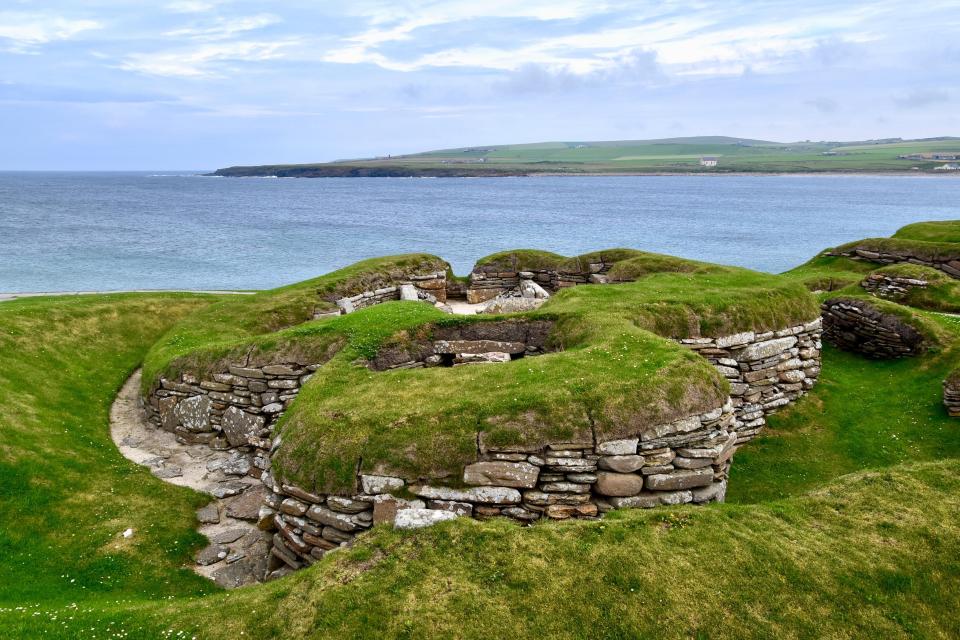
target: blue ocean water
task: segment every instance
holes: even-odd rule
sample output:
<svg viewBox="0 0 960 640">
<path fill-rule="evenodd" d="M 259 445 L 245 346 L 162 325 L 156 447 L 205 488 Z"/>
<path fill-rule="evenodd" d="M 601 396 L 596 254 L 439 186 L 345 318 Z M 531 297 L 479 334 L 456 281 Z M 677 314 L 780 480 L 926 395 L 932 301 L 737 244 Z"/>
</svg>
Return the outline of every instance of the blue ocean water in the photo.
<svg viewBox="0 0 960 640">
<path fill-rule="evenodd" d="M 394 179 L 235 179 L 149 173 L 0 173 L 0 292 L 174 288 L 269 288 L 319 275 L 366 257 L 421 250 L 445 257 L 459 274 L 467 273 L 477 258 L 498 250 L 533 246 L 568 255 L 620 245 L 779 273 L 805 261 L 821 249 L 863 237 L 889 235 L 899 227 L 916 220 L 960 218 L 960 179 L 913 176 L 707 176 Z"/>
</svg>

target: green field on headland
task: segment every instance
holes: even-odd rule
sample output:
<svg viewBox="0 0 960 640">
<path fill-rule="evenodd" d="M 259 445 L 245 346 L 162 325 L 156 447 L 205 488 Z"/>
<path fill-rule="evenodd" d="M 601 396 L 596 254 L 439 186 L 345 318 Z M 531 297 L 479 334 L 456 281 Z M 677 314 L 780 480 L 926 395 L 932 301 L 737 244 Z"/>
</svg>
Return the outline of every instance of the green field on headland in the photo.
<svg viewBox="0 0 960 640">
<path fill-rule="evenodd" d="M 217 170 L 213 175 L 236 177 L 252 176 L 305 177 L 505 176 L 545 174 L 600 175 L 639 174 L 809 173 L 928 173 L 942 175 L 960 172 L 935 168 L 960 163 L 960 138 L 948 137 L 915 140 L 833 141 L 784 143 L 717 136 L 630 141 L 552 142 L 526 144 L 491 145 L 311 164 L 283 164 L 227 167 Z M 709 157 L 716 159 L 716 166 L 703 166 L 700 159 Z"/>
<path fill-rule="evenodd" d="M 410 263 L 442 270 L 442 260 L 423 255 L 372 260 L 304 283 L 245 297 L 152 293 L 29 298 L 0 303 L 0 613 L 0 636 L 15 638 L 566 638 L 952 638 L 960 636 L 960 419 L 947 416 L 940 382 L 960 365 L 960 319 L 941 312 L 960 307 L 951 278 L 933 267 L 871 263 L 875 248 L 932 258 L 950 266 L 957 225 L 934 223 L 908 226 L 892 239 L 868 239 L 831 250 L 780 276 L 617 249 L 613 273 L 635 282 L 566 288 L 529 317 L 555 321 L 566 351 L 538 355 L 528 370 L 501 366 L 374 371 L 360 365 L 381 346 L 416 339 L 416 328 L 444 322 L 444 314 L 422 303 L 391 302 L 336 317 L 315 317 L 331 310 L 344 282 L 383 287 L 382 275 Z M 390 422 L 400 414 L 441 413 L 461 388 L 483 395 L 472 411 L 511 409 L 514 388 L 524 402 L 573 406 L 563 389 L 573 389 L 596 409 L 608 394 L 645 392 L 653 377 L 695 372 L 692 384 L 715 389 L 713 372 L 667 345 L 663 336 L 684 336 L 684 327 L 718 327 L 721 333 L 784 326 L 816 314 L 816 302 L 841 297 L 868 302 L 916 327 L 927 339 L 927 350 L 911 358 L 875 360 L 824 345 L 820 381 L 804 397 L 769 418 L 765 432 L 736 451 L 726 503 L 612 511 L 600 520 L 541 521 L 526 528 L 504 518 L 456 520 L 411 532 L 378 525 L 346 547 L 285 578 L 225 592 L 187 568 L 206 541 L 196 530 L 194 511 L 210 498 L 166 483 L 122 456 L 110 439 L 109 409 L 122 382 L 142 363 L 146 377 L 212 367 L 229 354 L 276 350 L 294 354 L 342 347 L 304 387 L 284 428 L 300 424 L 311 446 L 299 451 L 300 461 L 353 456 L 354 442 L 403 437 L 424 425 Z M 579 261 L 543 252 L 508 252 L 481 261 L 490 268 L 535 268 Z M 859 284 L 870 275 L 929 283 L 897 300 L 878 300 Z M 437 450 L 446 465 L 457 451 Z M 397 380 L 420 399 L 403 396 Z M 567 384 L 580 375 L 591 384 Z M 419 463 L 411 449 L 406 463 Z"/>
</svg>

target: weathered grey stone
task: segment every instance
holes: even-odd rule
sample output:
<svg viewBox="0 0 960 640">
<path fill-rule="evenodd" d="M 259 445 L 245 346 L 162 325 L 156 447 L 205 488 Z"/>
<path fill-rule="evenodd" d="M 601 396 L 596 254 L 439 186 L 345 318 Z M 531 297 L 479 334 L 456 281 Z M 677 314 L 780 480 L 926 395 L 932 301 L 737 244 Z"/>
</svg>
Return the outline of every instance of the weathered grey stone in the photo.
<svg viewBox="0 0 960 640">
<path fill-rule="evenodd" d="M 195 432 L 208 431 L 210 428 L 210 414 L 212 403 L 210 399 L 204 395 L 188 397 L 180 401 L 175 408 L 174 412 L 180 424 L 187 429 Z"/>
<path fill-rule="evenodd" d="M 479 313 L 488 314 L 495 314 L 516 313 L 535 310 L 539 308 L 546 300 L 542 299 L 515 297 L 497 297 L 487 303 L 479 309 Z"/>
<path fill-rule="evenodd" d="M 469 503 L 465 502 L 438 500 L 430 500 L 430 508 L 435 509 L 450 511 L 461 516 L 471 516 L 473 511 L 473 505 Z"/>
<path fill-rule="evenodd" d="M 796 345 L 797 341 L 796 337 L 790 336 L 761 342 L 757 342 L 746 347 L 739 355 L 739 361 L 745 361 L 761 360 L 778 354 Z"/>
<path fill-rule="evenodd" d="M 676 420 L 670 423 L 653 426 L 644 431 L 641 436 L 641 440 L 646 441 L 677 434 L 687 433 L 702 428 L 702 423 L 697 415 Z"/>
<path fill-rule="evenodd" d="M 264 373 L 259 369 L 233 366 L 229 366 L 229 370 L 231 374 L 247 378 L 255 378 L 260 379 L 264 378 Z"/>
<path fill-rule="evenodd" d="M 372 495 L 386 493 L 403 488 L 405 484 L 404 480 L 400 478 L 390 476 L 372 475 L 361 475 L 361 485 L 363 493 Z"/>
<path fill-rule="evenodd" d="M 439 340 L 434 343 L 434 352 L 438 354 L 483 354 L 495 352 L 513 354 L 519 354 L 525 352 L 526 344 L 522 342 L 510 342 L 490 340 Z"/>
<path fill-rule="evenodd" d="M 207 566 L 219 562 L 227 557 L 229 551 L 227 547 L 221 544 L 213 544 L 199 551 L 195 559 L 197 564 L 203 566 Z"/>
<path fill-rule="evenodd" d="M 679 491 L 669 491 L 659 492 L 658 495 L 661 504 L 666 505 L 672 505 L 685 504 L 692 501 L 692 492 L 688 490 L 681 490 Z"/>
<path fill-rule="evenodd" d="M 596 448 L 597 453 L 603 455 L 628 455 L 637 453 L 638 438 L 615 440 L 599 443 Z"/>
<path fill-rule="evenodd" d="M 232 543 L 238 540 L 246 534 L 247 530 L 243 528 L 234 528 L 213 535 L 210 540 L 214 543 L 223 545 Z"/>
<path fill-rule="evenodd" d="M 712 468 L 708 468 L 692 470 L 680 470 L 667 474 L 655 474 L 646 476 L 647 488 L 651 490 L 667 491 L 693 488 L 710 484 L 713 480 L 714 474 Z"/>
<path fill-rule="evenodd" d="M 709 485 L 692 490 L 692 502 L 699 503 L 711 501 L 723 502 L 725 498 L 725 494 L 727 486 L 727 481 L 715 482 Z"/>
<path fill-rule="evenodd" d="M 563 493 L 589 493 L 591 489 L 590 483 L 565 482 L 559 481 L 561 482 L 554 482 L 544 483 L 541 488 L 544 492 Z"/>
<path fill-rule="evenodd" d="M 723 349 L 747 344 L 754 341 L 755 337 L 755 332 L 744 332 L 726 336 L 718 337 L 715 342 L 717 347 Z"/>
<path fill-rule="evenodd" d="M 602 471 L 597 473 L 597 481 L 594 487 L 595 491 L 601 495 L 617 497 L 633 496 L 639 494 L 643 487 L 644 482 L 642 476 L 634 474 L 622 473 L 617 473 L 606 471 Z"/>
<path fill-rule="evenodd" d="M 400 287 L 400 300 L 407 301 L 418 301 L 419 298 L 416 287 L 411 284 L 402 284 Z"/>
<path fill-rule="evenodd" d="M 326 501 L 328 507 L 336 511 L 351 514 L 355 514 L 370 510 L 373 506 L 368 502 L 346 498 L 341 496 L 329 496 Z"/>
<path fill-rule="evenodd" d="M 421 500 L 416 500 L 410 501 L 392 496 L 388 494 L 380 494 L 374 498 L 372 520 L 373 524 L 389 523 L 393 523 L 397 513 L 401 510 L 411 508 L 423 508 L 427 505 Z"/>
<path fill-rule="evenodd" d="M 499 486 L 522 488 L 532 488 L 536 486 L 539 471 L 538 467 L 527 462 L 485 461 L 465 466 L 463 478 L 465 484 L 474 485 Z"/>
<path fill-rule="evenodd" d="M 289 365 L 281 364 L 274 364 L 272 365 L 267 365 L 262 368 L 263 372 L 268 375 L 289 376 L 296 376 L 303 372 L 302 371 Z"/>
<path fill-rule="evenodd" d="M 619 497 L 610 497 L 608 502 L 616 508 L 652 508 L 661 503 L 657 493 L 643 492 L 635 496 Z"/>
<path fill-rule="evenodd" d="M 452 511 L 432 509 L 412 508 L 398 510 L 394 523 L 394 527 L 398 529 L 417 529 L 427 527 L 442 522 L 455 519 L 459 516 Z"/>
<path fill-rule="evenodd" d="M 608 470 L 623 473 L 628 473 L 636 471 L 645 465 L 645 457 L 642 455 L 613 455 L 602 457 L 598 460 L 598 465 L 600 469 Z"/>
<path fill-rule="evenodd" d="M 521 500 L 521 493 L 514 488 L 502 487 L 477 487 L 466 489 L 456 489 L 444 487 L 416 486 L 411 487 L 414 494 L 427 499 L 457 501 L 499 505 L 518 504 Z"/>
<path fill-rule="evenodd" d="M 292 498 L 287 498 L 282 501 L 279 508 L 282 513 L 297 516 L 301 516 L 305 514 L 308 508 L 304 503 Z"/>
<path fill-rule="evenodd" d="M 221 422 L 223 432 L 231 446 L 238 446 L 247 445 L 249 436 L 256 436 L 264 427 L 264 417 L 248 413 L 234 406 L 230 406 L 224 411 Z"/>
<path fill-rule="evenodd" d="M 215 524 L 220 522 L 219 510 L 216 502 L 213 502 L 198 510 L 197 515 L 198 522 L 205 524 Z"/>
<path fill-rule="evenodd" d="M 218 498 L 224 498 L 238 495 L 247 489 L 248 485 L 236 481 L 220 482 L 211 490 L 211 494 Z"/>
<path fill-rule="evenodd" d="M 712 460 L 708 458 L 687 458 L 678 456 L 671 462 L 676 468 L 685 469 L 697 469 L 706 467 L 712 465 Z"/>
<path fill-rule="evenodd" d="M 316 522 L 347 532 L 352 532 L 363 528 L 347 515 L 337 512 L 323 506 L 315 505 L 309 508 L 306 513 L 307 517 Z"/>
</svg>

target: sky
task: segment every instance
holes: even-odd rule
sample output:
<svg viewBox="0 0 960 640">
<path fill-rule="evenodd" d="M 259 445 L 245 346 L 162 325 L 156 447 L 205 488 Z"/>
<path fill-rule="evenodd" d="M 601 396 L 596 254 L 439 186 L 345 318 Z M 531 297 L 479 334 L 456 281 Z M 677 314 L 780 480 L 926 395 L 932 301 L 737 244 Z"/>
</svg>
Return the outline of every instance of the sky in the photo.
<svg viewBox="0 0 960 640">
<path fill-rule="evenodd" d="M 0 7 L 0 170 L 93 170 L 208 169 L 237 164 L 292 163 L 397 154 L 451 147 L 545 141 L 637 139 L 697 135 L 721 135 L 782 141 L 960 136 L 960 0 L 844 2 L 835 0 L 607 2 L 603 0 L 300 1 L 154 0 L 150 3 L 109 0 L 60 1 L 2 0 Z"/>
</svg>

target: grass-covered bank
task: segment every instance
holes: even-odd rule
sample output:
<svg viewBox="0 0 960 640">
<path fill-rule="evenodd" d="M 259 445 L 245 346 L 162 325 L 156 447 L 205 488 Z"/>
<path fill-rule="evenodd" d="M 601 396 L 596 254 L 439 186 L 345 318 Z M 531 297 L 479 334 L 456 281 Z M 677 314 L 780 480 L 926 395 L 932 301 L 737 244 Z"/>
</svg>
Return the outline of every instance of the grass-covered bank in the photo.
<svg viewBox="0 0 960 640">
<path fill-rule="evenodd" d="M 379 529 L 348 553 L 326 559 L 319 566 L 266 586 L 173 605 L 166 609 L 174 626 L 205 638 L 506 638 L 529 637 L 600 638 L 767 638 L 956 637 L 960 630 L 960 479 L 960 462 L 948 461 L 899 467 L 845 477 L 809 496 L 758 505 L 722 505 L 614 513 L 602 522 L 551 523 L 524 529 L 505 521 L 476 522 L 465 519 L 412 534 Z"/>
<path fill-rule="evenodd" d="M 109 410 L 119 387 L 140 362 L 150 345 L 180 317 L 212 301 L 212 297 L 183 294 L 125 294 L 96 296 L 35 298 L 10 301 L 0 305 L 0 573 L 0 607 L 65 605 L 85 601 L 113 602 L 129 598 L 152 599 L 207 593 L 213 589 L 184 566 L 192 549 L 203 542 L 194 529 L 194 509 L 206 501 L 201 495 L 155 480 L 147 470 L 122 458 L 109 436 Z M 7 631 L 4 637 L 33 637 L 6 616 L 0 616 L 0 628 Z M 128 528 L 136 529 L 133 537 L 125 540 L 120 533 Z"/>
<path fill-rule="evenodd" d="M 807 398 L 771 420 L 770 432 L 736 453 L 729 504 L 617 512 L 598 522 L 543 523 L 526 529 L 507 521 L 459 521 L 408 534 L 379 527 L 350 550 L 328 556 L 316 566 L 267 585 L 222 593 L 183 567 L 198 543 L 193 510 L 206 499 L 163 482 L 119 456 L 108 436 L 108 410 L 117 390 L 154 342 L 179 317 L 210 299 L 184 295 L 120 295 L 16 301 L 0 305 L 0 573 L 0 635 L 16 638 L 325 638 L 546 637 L 583 638 L 958 637 L 960 620 L 960 422 L 947 420 L 939 401 L 940 381 L 955 363 L 956 320 L 923 313 L 945 332 L 942 347 L 914 359 L 880 363 L 826 348 L 821 382 Z M 614 288 L 582 287 L 557 298 L 555 314 L 607 303 Z M 355 347 L 380 338 L 361 327 L 362 314 L 338 320 Z M 674 274 L 650 278 L 648 295 L 676 298 Z M 643 305 L 633 305 L 631 320 L 641 326 L 650 321 Z M 735 309 L 724 309 L 716 321 L 742 323 Z M 403 304 L 370 309 L 384 321 Z M 673 302 L 711 304 L 711 292 Z M 211 306 L 196 317 L 222 318 Z M 119 535 L 128 526 L 137 531 L 129 541 Z M 175 331 L 162 344 L 176 348 Z M 302 330 L 320 331 L 324 321 Z"/>
</svg>

